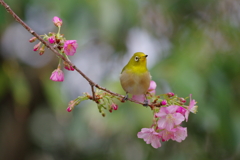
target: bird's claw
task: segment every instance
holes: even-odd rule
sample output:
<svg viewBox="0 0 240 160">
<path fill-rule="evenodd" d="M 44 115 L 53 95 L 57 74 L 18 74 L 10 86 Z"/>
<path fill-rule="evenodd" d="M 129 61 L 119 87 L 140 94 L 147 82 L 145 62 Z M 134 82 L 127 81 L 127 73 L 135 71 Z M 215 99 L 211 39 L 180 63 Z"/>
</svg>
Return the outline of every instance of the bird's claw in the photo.
<svg viewBox="0 0 240 160">
<path fill-rule="evenodd" d="M 143 106 L 147 107 L 148 105 L 148 101 L 149 100 L 145 99 L 143 105 Z"/>
<path fill-rule="evenodd" d="M 124 101 L 128 100 L 128 95 L 127 93 L 123 99 L 126 100 Z"/>
</svg>

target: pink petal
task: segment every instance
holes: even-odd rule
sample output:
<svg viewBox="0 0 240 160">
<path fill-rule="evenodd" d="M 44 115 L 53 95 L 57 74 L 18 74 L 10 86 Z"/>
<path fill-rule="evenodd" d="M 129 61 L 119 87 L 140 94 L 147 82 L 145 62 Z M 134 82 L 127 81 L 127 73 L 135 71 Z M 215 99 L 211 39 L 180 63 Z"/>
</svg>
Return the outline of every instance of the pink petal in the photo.
<svg viewBox="0 0 240 160">
<path fill-rule="evenodd" d="M 166 118 L 165 117 L 161 117 L 158 121 L 158 126 L 160 129 L 164 129 L 166 126 Z"/>
<path fill-rule="evenodd" d="M 154 137 L 151 144 L 153 148 L 157 148 L 161 147 L 160 139 L 158 137 Z"/>
<path fill-rule="evenodd" d="M 158 117 L 162 117 L 167 115 L 167 109 L 166 108 L 168 107 L 161 107 L 158 113 L 156 113 L 157 118 Z"/>
<path fill-rule="evenodd" d="M 174 140 L 178 142 L 181 142 L 183 139 L 184 141 L 187 136 L 187 128 L 186 127 L 182 127 L 180 126 L 176 128 L 176 132 L 175 130 L 173 141 Z"/>
<path fill-rule="evenodd" d="M 180 125 L 178 124 L 182 123 L 182 120 L 183 122 L 185 118 L 184 117 L 181 113 L 176 113 L 172 116 L 174 116 L 174 121 L 175 125 Z"/>
<path fill-rule="evenodd" d="M 186 110 L 185 115 L 186 121 L 187 123 L 188 119 L 190 111 Z"/>
<path fill-rule="evenodd" d="M 175 105 L 171 105 L 168 107 L 166 107 L 167 111 L 167 113 L 175 113 L 179 107 L 180 106 Z"/>
</svg>

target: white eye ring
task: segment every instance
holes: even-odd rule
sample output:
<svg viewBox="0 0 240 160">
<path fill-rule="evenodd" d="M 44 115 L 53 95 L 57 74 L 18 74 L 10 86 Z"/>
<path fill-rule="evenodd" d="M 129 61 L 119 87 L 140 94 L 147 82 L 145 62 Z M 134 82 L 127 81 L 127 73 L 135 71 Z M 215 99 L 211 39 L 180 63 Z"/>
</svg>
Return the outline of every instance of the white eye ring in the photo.
<svg viewBox="0 0 240 160">
<path fill-rule="evenodd" d="M 139 61 L 139 57 L 137 55 L 135 58 L 136 63 L 137 62 Z"/>
</svg>

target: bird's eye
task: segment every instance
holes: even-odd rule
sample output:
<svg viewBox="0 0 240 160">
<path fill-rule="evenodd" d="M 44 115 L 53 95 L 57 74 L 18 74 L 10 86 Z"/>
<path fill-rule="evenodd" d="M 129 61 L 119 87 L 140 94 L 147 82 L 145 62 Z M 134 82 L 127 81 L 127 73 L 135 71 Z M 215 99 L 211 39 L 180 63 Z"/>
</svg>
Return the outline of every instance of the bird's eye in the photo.
<svg viewBox="0 0 240 160">
<path fill-rule="evenodd" d="M 137 62 L 139 61 L 139 57 L 137 55 L 135 58 L 136 63 Z"/>
</svg>

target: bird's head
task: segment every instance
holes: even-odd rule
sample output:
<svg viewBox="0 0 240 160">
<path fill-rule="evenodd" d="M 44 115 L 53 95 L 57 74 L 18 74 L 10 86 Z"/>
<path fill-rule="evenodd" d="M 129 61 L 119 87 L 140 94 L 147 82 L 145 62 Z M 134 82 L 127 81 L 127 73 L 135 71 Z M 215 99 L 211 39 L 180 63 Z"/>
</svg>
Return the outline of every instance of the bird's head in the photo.
<svg viewBox="0 0 240 160">
<path fill-rule="evenodd" d="M 132 57 L 130 61 L 130 64 L 135 65 L 146 65 L 146 60 L 148 59 L 146 59 L 148 55 L 147 55 L 142 52 L 136 52 Z"/>
</svg>

